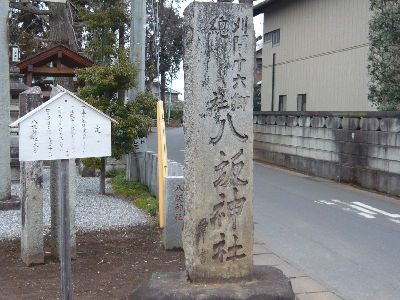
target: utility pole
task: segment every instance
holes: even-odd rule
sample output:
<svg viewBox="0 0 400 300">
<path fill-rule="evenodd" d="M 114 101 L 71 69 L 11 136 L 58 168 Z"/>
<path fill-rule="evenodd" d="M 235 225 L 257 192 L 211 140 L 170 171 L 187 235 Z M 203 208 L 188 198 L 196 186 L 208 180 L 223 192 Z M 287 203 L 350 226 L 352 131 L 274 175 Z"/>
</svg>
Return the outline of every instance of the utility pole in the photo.
<svg viewBox="0 0 400 300">
<path fill-rule="evenodd" d="M 11 196 L 11 180 L 10 157 L 10 131 L 9 127 L 10 121 L 10 90 L 9 73 L 8 36 L 7 23 L 9 8 L 9 0 L 2 0 L 0 3 L 0 75 L 0 201 L 5 200 L 10 200 Z"/>
<path fill-rule="evenodd" d="M 137 67 L 138 73 L 135 87 L 129 90 L 128 97 L 128 101 L 134 101 L 138 94 L 145 91 L 145 59 L 146 25 L 146 0 L 131 0 L 131 12 L 130 55 L 130 61 Z"/>
<path fill-rule="evenodd" d="M 140 93 L 145 91 L 145 64 L 146 20 L 146 0 L 131 0 L 131 20 L 130 43 L 130 60 L 136 67 L 138 71 L 136 79 L 136 86 L 132 88 L 128 91 L 128 101 L 135 101 L 136 98 Z M 137 153 L 134 152 L 126 155 L 126 179 L 130 181 L 138 181 L 138 160 Z M 142 141 L 136 141 L 137 144 L 141 144 Z"/>
</svg>

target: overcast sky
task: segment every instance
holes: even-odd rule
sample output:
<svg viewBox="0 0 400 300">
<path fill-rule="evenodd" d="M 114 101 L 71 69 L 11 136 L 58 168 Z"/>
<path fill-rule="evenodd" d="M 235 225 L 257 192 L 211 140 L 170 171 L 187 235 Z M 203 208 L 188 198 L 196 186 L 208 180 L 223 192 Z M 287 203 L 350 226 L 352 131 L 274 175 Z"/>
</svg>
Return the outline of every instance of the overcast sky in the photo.
<svg viewBox="0 0 400 300">
<path fill-rule="evenodd" d="M 181 70 L 178 75 L 178 78 L 173 80 L 172 88 L 178 91 L 182 94 L 181 98 L 183 98 L 184 90 L 184 79 L 182 67 L 181 66 Z M 254 18 L 254 24 L 255 28 L 256 36 L 262 35 L 263 33 L 263 20 L 262 15 L 260 15 Z M 183 12 L 189 3 L 194 2 L 191 0 L 186 0 L 181 6 L 181 13 L 183 16 Z M 215 2 L 217 1 L 209 0 L 197 0 L 195 1 L 204 2 Z M 258 0 L 254 2 L 256 4 L 261 2 L 264 0 Z"/>
</svg>

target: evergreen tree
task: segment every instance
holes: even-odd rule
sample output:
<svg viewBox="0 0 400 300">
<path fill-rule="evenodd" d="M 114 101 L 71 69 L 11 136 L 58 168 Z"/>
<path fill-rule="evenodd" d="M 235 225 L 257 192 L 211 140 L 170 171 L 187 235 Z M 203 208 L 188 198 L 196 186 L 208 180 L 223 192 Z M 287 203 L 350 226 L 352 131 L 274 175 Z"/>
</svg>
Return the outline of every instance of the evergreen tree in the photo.
<svg viewBox="0 0 400 300">
<path fill-rule="evenodd" d="M 86 50 L 97 63 L 97 65 L 86 70 L 78 71 L 78 77 L 85 82 L 85 86 L 80 91 L 80 96 L 87 101 L 116 120 L 118 124 L 113 124 L 112 135 L 112 156 L 118 160 L 122 155 L 134 151 L 134 139 L 147 136 L 155 111 L 156 99 L 147 93 L 139 95 L 136 101 L 125 103 L 123 91 L 133 87 L 135 83 L 136 69 L 129 61 L 125 47 L 125 33 L 129 22 L 127 6 L 123 0 L 92 0 L 84 5 L 80 14 L 80 21 L 84 23 L 84 29 L 86 33 Z M 100 193 L 105 194 L 105 168 L 106 160 L 102 157 L 101 162 Z"/>
<path fill-rule="evenodd" d="M 396 0 L 371 0 L 372 17 L 370 23 L 369 37 L 370 41 L 369 68 L 370 79 L 369 98 L 378 109 L 383 110 L 396 110 L 400 109 L 400 1 Z"/>
<path fill-rule="evenodd" d="M 21 53 L 21 58 L 26 58 L 38 52 L 46 47 L 48 42 L 48 35 L 49 29 L 48 18 L 45 18 L 41 15 L 35 14 L 29 11 L 25 11 L 15 8 L 11 8 L 9 12 L 8 24 L 10 43 L 19 46 Z M 35 2 L 31 5 L 39 11 L 42 4 L 38 2 Z"/>
</svg>

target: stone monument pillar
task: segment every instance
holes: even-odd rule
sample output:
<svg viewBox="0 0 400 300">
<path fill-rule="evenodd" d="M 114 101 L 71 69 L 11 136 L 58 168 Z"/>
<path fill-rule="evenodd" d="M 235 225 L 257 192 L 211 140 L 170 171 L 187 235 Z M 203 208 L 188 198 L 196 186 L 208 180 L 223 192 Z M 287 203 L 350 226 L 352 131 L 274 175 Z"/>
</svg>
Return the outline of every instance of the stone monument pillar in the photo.
<svg viewBox="0 0 400 300">
<path fill-rule="evenodd" d="M 34 161 L 32 162 L 21 162 L 21 173 L 20 178 L 22 195 L 21 202 L 21 257 L 24 263 L 29 266 L 31 265 L 44 263 L 44 245 L 43 232 L 44 228 L 43 219 L 43 204 L 42 175 L 42 161 Z M 20 118 L 42 104 L 42 90 L 38 87 L 33 87 L 20 94 L 19 99 Z M 35 130 L 36 124 L 32 123 L 32 130 Z"/>
<path fill-rule="evenodd" d="M 11 199 L 11 180 L 10 157 L 10 131 L 9 127 L 10 123 L 10 90 L 9 69 L 7 23 L 9 5 L 9 1 L 1 1 L 0 6 L 0 42 L 0 100 L 0 202 L 7 201 Z M 4 203 L 0 203 L 0 210 L 2 207 Z"/>
<path fill-rule="evenodd" d="M 185 78 L 185 106 L 184 110 L 185 146 L 185 163 L 186 197 L 183 242 L 186 259 L 186 269 L 191 280 L 215 278 L 235 278 L 248 276 L 252 272 L 253 262 L 253 215 L 252 211 L 253 191 L 253 160 L 253 108 L 254 54 L 255 44 L 251 4 L 211 3 L 201 3 L 195 2 L 185 10 L 185 56 L 184 60 Z"/>
<path fill-rule="evenodd" d="M 253 126 L 253 72 L 255 45 L 253 22 L 253 12 L 251 0 L 235 4 L 230 1 L 219 1 L 218 3 L 204 2 L 193 2 L 185 9 L 184 40 L 185 99 L 184 117 L 185 151 L 184 228 L 182 241 L 186 259 L 186 273 L 153 274 L 152 279 L 135 290 L 132 299 L 266 299 L 293 300 L 294 298 L 289 279 L 278 269 L 267 266 L 253 267 Z"/>
</svg>

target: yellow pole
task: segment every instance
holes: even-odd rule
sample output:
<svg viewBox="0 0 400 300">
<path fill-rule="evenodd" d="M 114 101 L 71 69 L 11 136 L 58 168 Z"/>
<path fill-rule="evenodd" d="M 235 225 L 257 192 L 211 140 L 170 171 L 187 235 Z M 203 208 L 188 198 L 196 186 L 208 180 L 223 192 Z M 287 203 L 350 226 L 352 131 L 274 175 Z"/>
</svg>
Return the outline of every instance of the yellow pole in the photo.
<svg viewBox="0 0 400 300">
<path fill-rule="evenodd" d="M 165 129 L 164 110 L 162 101 L 157 101 L 157 127 L 158 149 L 158 192 L 159 208 L 160 224 L 160 228 L 164 228 L 164 191 L 165 177 L 168 173 L 167 153 L 166 140 Z"/>
</svg>

